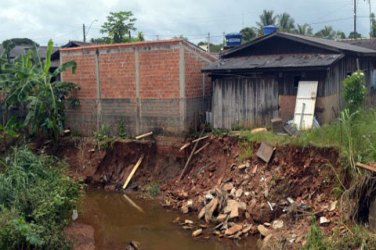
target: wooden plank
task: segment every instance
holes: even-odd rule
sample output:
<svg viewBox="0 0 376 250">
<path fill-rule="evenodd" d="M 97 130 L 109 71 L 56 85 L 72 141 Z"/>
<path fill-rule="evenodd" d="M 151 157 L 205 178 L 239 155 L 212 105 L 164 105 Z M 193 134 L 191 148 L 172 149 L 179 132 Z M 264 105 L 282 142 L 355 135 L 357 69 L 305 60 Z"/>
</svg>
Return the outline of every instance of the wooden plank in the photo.
<svg viewBox="0 0 376 250">
<path fill-rule="evenodd" d="M 356 165 L 356 166 L 364 169 L 369 170 L 373 172 L 376 172 L 376 167 L 374 166 L 369 165 L 357 162 Z"/>
<path fill-rule="evenodd" d="M 153 132 L 150 132 L 143 134 L 135 137 L 136 140 L 142 139 L 142 138 L 153 135 Z"/>
<path fill-rule="evenodd" d="M 194 155 L 198 154 L 200 152 L 204 149 L 209 145 L 211 144 L 209 142 L 207 143 L 196 151 L 195 153 L 194 151 Z"/>
<path fill-rule="evenodd" d="M 191 143 L 189 142 L 187 143 L 186 143 L 178 150 L 181 151 L 188 147 Z"/>
<path fill-rule="evenodd" d="M 142 161 L 144 157 L 144 155 L 142 155 L 139 159 L 135 166 L 133 167 L 132 171 L 129 175 L 123 186 L 123 189 L 126 189 L 130 181 L 140 165 L 141 165 Z"/>
<path fill-rule="evenodd" d="M 192 143 L 196 143 L 197 142 L 208 138 L 210 136 L 208 135 L 206 136 L 204 136 L 196 139 L 192 141 Z"/>
<path fill-rule="evenodd" d="M 189 157 L 182 171 L 180 176 L 179 177 L 178 181 L 180 181 L 183 177 L 193 156 L 195 151 L 196 151 L 197 146 L 199 141 L 196 141 Z M 202 129 L 202 130 L 199 137 L 201 137 L 204 131 L 204 129 Z"/>
</svg>

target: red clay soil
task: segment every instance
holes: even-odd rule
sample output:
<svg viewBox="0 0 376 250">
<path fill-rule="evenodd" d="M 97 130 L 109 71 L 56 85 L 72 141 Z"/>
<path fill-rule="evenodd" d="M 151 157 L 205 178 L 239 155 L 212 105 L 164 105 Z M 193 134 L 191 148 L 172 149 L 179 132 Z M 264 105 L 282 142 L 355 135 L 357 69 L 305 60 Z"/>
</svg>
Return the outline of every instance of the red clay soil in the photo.
<svg viewBox="0 0 376 250">
<path fill-rule="evenodd" d="M 204 197 L 206 193 L 216 187 L 220 189 L 227 183 L 231 183 L 234 190 L 228 190 L 228 197 L 234 196 L 233 192 L 242 189 L 242 195 L 236 199 L 247 204 L 247 208 L 232 222 L 253 225 L 251 233 L 257 233 L 256 225 L 263 224 L 268 225 L 277 219 L 284 221 L 284 228 L 273 232 L 274 238 L 283 237 L 290 244 L 288 248 L 297 248 L 302 245 L 313 215 L 317 217 L 324 216 L 331 221 L 328 225 L 322 227 L 324 233 L 330 233 L 339 217 L 338 209 L 329 209 L 330 205 L 335 199 L 332 193 L 333 189 L 336 185 L 335 175 L 332 169 L 339 169 L 338 150 L 330 148 L 325 148 L 286 146 L 276 146 L 274 155 L 268 164 L 259 159 L 255 154 L 242 162 L 238 161 L 241 144 L 237 138 L 227 136 L 219 137 L 211 136 L 205 140 L 200 141 L 199 148 L 209 141 L 209 146 L 194 156 L 186 174 L 181 181 L 177 181 L 192 148 L 191 146 L 182 151 L 178 150 L 184 143 L 183 139 L 177 138 L 157 138 L 157 142 L 151 141 L 118 141 L 106 150 L 96 150 L 94 142 L 89 139 L 77 142 L 67 140 L 59 151 L 61 157 L 65 158 L 71 167 L 70 172 L 76 178 L 82 178 L 91 185 L 114 189 L 121 187 L 134 165 L 143 154 L 145 158 L 141 166 L 133 178 L 129 189 L 138 190 L 144 190 L 145 186 L 154 180 L 160 182 L 161 192 L 160 198 L 164 205 L 174 209 L 180 209 L 189 200 L 193 200 L 193 205 L 190 209 L 190 213 L 198 213 L 204 205 Z M 253 152 L 257 151 L 259 144 L 252 144 Z M 239 165 L 247 162 L 247 167 L 239 169 Z M 295 200 L 293 204 L 288 203 L 287 197 Z"/>
</svg>

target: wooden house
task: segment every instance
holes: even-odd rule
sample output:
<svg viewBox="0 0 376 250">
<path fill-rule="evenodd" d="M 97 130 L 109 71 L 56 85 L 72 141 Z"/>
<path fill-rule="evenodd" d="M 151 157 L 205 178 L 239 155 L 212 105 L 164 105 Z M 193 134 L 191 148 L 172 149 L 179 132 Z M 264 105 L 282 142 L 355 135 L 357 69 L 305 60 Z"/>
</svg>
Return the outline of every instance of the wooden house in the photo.
<svg viewBox="0 0 376 250">
<path fill-rule="evenodd" d="M 317 95 L 314 114 L 320 123 L 326 123 L 337 117 L 344 104 L 341 96 L 343 81 L 347 76 L 359 68 L 364 71 L 369 95 L 368 104 L 371 105 L 375 104 L 374 96 L 376 87 L 374 79 L 376 63 L 376 50 L 327 39 L 299 35 L 279 32 L 274 33 L 261 37 L 247 44 L 224 51 L 216 62 L 201 69 L 211 77 L 213 85 L 212 108 L 212 119 L 213 127 L 230 129 L 241 128 L 249 128 L 261 126 L 270 126 L 271 119 L 281 117 L 285 122 L 293 118 L 299 81 L 318 81 Z"/>
</svg>

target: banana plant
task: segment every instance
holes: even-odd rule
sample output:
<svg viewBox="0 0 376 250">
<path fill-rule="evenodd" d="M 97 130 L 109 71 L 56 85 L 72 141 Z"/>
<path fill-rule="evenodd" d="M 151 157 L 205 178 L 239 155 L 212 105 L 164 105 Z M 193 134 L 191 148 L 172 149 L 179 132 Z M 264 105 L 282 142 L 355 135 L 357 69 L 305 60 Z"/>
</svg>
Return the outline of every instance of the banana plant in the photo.
<svg viewBox="0 0 376 250">
<path fill-rule="evenodd" d="M 64 111 L 64 98 L 70 91 L 79 86 L 71 82 L 66 82 L 55 80 L 58 75 L 66 70 L 71 69 L 74 74 L 77 65 L 73 60 L 62 64 L 52 72 L 50 72 L 51 62 L 51 56 L 53 49 L 53 42 L 49 39 L 45 60 L 41 59 L 38 53 L 37 47 L 35 46 L 25 54 L 21 55 L 12 62 L 2 63 L 0 67 L 0 85 L 5 95 L 4 105 L 7 109 L 24 107 L 26 110 L 26 115 L 23 121 L 24 125 L 31 129 L 32 133 L 50 136 L 55 142 L 60 137 L 63 131 Z"/>
</svg>

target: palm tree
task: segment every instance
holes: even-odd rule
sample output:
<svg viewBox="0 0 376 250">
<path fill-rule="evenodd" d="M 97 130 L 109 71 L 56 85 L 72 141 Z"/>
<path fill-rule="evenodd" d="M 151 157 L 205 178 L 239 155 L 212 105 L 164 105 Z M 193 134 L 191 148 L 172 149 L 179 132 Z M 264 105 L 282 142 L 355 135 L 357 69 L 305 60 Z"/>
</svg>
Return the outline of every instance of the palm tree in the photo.
<svg viewBox="0 0 376 250">
<path fill-rule="evenodd" d="M 249 42 L 254 39 L 257 35 L 257 29 L 253 27 L 246 27 L 239 31 L 242 35 L 242 43 L 246 43 Z"/>
<path fill-rule="evenodd" d="M 298 24 L 295 30 L 295 33 L 301 35 L 311 35 L 313 34 L 313 30 L 311 26 L 308 24 L 306 23 L 302 25 Z"/>
<path fill-rule="evenodd" d="M 320 37 L 324 38 L 333 39 L 335 37 L 336 33 L 333 29 L 332 26 L 324 26 L 324 28 L 316 33 L 315 35 L 316 37 Z"/>
<path fill-rule="evenodd" d="M 294 30 L 295 26 L 295 22 L 294 19 L 287 13 L 285 12 L 280 15 L 277 16 L 279 28 L 280 31 L 287 32 L 291 32 Z"/>
<path fill-rule="evenodd" d="M 260 21 L 256 23 L 258 27 L 258 31 L 259 35 L 261 35 L 263 34 L 263 30 L 264 26 L 271 25 L 276 25 L 277 18 L 278 17 L 274 15 L 274 11 L 270 10 L 263 10 L 263 13 L 259 16 L 260 20 Z"/>
</svg>

